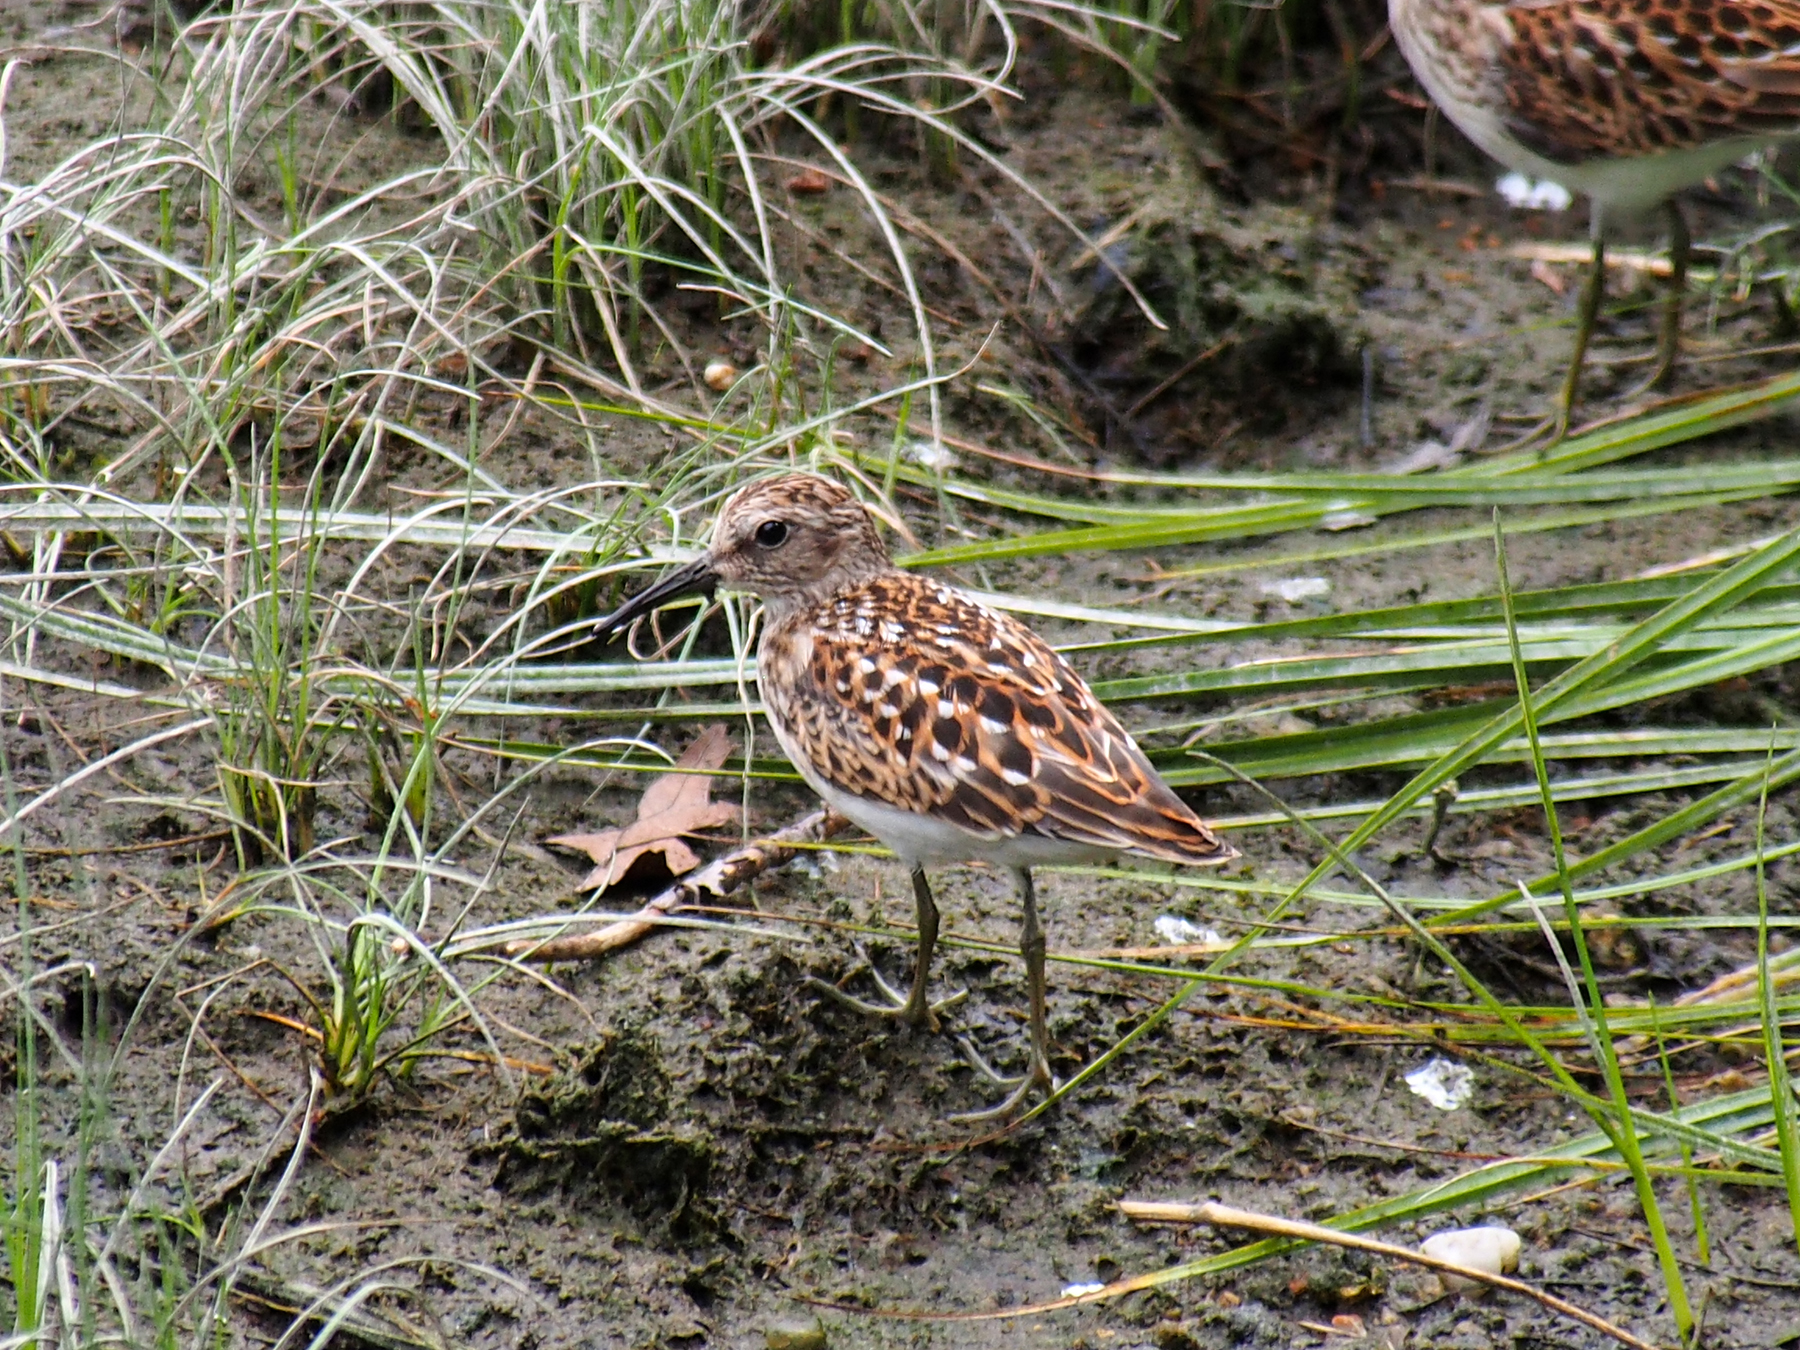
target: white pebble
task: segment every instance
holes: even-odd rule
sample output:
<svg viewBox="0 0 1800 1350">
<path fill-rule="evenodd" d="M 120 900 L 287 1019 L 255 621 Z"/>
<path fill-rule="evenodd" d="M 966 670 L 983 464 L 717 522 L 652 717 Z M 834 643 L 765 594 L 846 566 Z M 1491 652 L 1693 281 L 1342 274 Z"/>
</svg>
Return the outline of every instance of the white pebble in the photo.
<svg viewBox="0 0 1800 1350">
<path fill-rule="evenodd" d="M 1180 946 L 1197 945 L 1223 947 L 1227 945 L 1216 930 L 1202 926 L 1182 917 L 1170 915 L 1161 915 L 1154 922 L 1154 931 L 1167 943 Z"/>
<path fill-rule="evenodd" d="M 1331 583 L 1327 578 L 1316 576 L 1291 578 L 1275 581 L 1262 582 L 1260 589 L 1262 593 L 1278 597 L 1291 605 L 1299 605 L 1310 599 L 1324 598 L 1331 592 Z"/>
<path fill-rule="evenodd" d="M 1435 1057 L 1419 1068 L 1405 1075 L 1404 1080 L 1412 1092 L 1440 1110 L 1453 1110 L 1464 1106 L 1473 1094 L 1474 1074 L 1466 1065 L 1440 1057 Z"/>
<path fill-rule="evenodd" d="M 914 461 L 929 471 L 940 473 L 947 472 L 955 468 L 957 463 L 956 457 L 938 441 L 928 440 L 917 440 L 910 446 L 910 454 Z"/>
<path fill-rule="evenodd" d="M 1518 1268 L 1522 1242 L 1517 1232 L 1503 1226 L 1484 1226 L 1437 1233 L 1420 1244 L 1420 1250 L 1424 1255 L 1493 1274 L 1507 1274 Z M 1439 1270 L 1438 1277 L 1447 1293 L 1465 1292 L 1486 1288 L 1480 1282 Z"/>
</svg>

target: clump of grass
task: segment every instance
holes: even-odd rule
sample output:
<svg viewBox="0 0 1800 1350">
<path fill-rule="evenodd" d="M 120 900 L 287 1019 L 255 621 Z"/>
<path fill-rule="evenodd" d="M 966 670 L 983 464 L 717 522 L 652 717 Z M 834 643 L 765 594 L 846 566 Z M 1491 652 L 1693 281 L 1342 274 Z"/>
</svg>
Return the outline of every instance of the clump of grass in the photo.
<svg viewBox="0 0 1800 1350">
<path fill-rule="evenodd" d="M 736 25 L 738 7 L 705 0 L 653 0 L 616 6 L 452 3 L 413 13 L 364 0 L 348 5 L 252 5 L 197 22 L 185 37 L 197 50 L 189 90 L 169 120 L 177 126 L 201 126 L 208 98 L 224 91 L 241 68 L 262 72 L 262 82 L 241 92 L 229 134 L 207 140 L 213 175 L 224 179 L 311 93 L 380 92 L 441 142 L 441 164 L 422 182 L 436 203 L 392 241 L 406 247 L 430 237 L 438 284 L 450 283 L 445 317 L 457 331 L 469 323 L 458 304 L 504 302 L 510 325 L 582 369 L 608 368 L 637 401 L 653 404 L 641 368 L 660 353 L 674 358 L 698 388 L 694 330 L 675 301 L 710 296 L 714 319 L 742 315 L 776 341 L 807 308 L 783 270 L 769 210 L 772 123 L 805 124 L 796 107 L 840 81 L 848 89 L 903 79 L 918 59 L 905 52 L 864 52 L 812 71 L 756 77 Z M 202 212 L 229 237 L 229 221 L 210 209 Z M 889 258 L 902 277 L 911 277 L 903 252 Z"/>
<path fill-rule="evenodd" d="M 311 852 L 314 845 L 318 780 L 334 748 L 332 743 L 349 709 L 327 695 L 321 677 L 331 658 L 318 642 L 325 625 L 317 594 L 323 541 L 310 529 L 297 537 L 280 529 L 280 455 L 275 452 L 264 467 L 252 460 L 251 481 L 241 486 L 243 532 L 239 566 L 232 570 L 243 592 L 222 594 L 218 637 L 234 673 L 213 687 L 219 756 L 219 785 L 244 864 L 255 864 L 270 854 L 292 860 Z"/>
<path fill-rule="evenodd" d="M 1310 165 L 1351 157 L 1366 158 L 1371 137 L 1364 120 L 1373 109 L 1367 98 L 1372 61 L 1384 43 L 1386 5 L 1379 0 L 1283 0 L 1282 4 L 1213 3 L 1191 6 L 1151 2 L 1152 21 L 1175 30 L 1180 44 L 1142 45 L 1139 63 L 1160 61 L 1177 97 L 1204 114 L 1204 120 L 1243 149 L 1279 147 Z"/>
</svg>

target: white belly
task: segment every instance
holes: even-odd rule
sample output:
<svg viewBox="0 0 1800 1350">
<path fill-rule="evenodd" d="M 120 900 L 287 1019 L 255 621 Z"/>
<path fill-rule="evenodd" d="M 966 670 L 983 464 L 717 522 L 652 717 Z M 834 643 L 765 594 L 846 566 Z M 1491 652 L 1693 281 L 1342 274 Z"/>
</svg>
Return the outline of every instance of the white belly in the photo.
<svg viewBox="0 0 1800 1350">
<path fill-rule="evenodd" d="M 908 865 L 930 866 L 979 860 L 1003 867 L 1016 868 L 1050 864 L 1104 861 L 1117 855 L 1117 851 L 1026 834 L 993 837 L 977 835 L 952 824 L 849 793 L 819 781 L 802 771 L 826 804 L 886 844 Z"/>
</svg>

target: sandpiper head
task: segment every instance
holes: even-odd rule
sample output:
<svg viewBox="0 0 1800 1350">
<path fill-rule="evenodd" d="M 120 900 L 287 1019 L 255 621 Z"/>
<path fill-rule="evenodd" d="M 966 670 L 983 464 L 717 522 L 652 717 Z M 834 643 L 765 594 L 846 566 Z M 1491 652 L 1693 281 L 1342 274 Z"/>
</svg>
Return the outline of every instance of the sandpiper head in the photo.
<svg viewBox="0 0 1800 1350">
<path fill-rule="evenodd" d="M 867 510 L 842 486 L 818 475 L 795 473 L 756 480 L 738 491 L 726 503 L 717 520 L 707 556 L 722 586 L 767 597 L 828 595 L 846 584 L 888 569 L 892 564 Z"/>
<path fill-rule="evenodd" d="M 705 554 L 638 595 L 596 625 L 596 636 L 604 639 L 660 605 L 685 595 L 710 594 L 715 587 L 755 594 L 778 606 L 823 600 L 843 587 L 889 570 L 894 566 L 867 510 L 842 485 L 813 474 L 791 473 L 754 480 L 728 499 L 715 523 L 711 545 Z"/>
</svg>

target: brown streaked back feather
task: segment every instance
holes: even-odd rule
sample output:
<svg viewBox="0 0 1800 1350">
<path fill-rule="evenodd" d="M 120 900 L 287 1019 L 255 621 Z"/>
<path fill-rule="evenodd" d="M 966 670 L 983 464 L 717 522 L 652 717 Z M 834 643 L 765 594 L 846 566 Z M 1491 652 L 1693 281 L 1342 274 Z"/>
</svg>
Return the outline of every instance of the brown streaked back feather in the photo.
<svg viewBox="0 0 1800 1350">
<path fill-rule="evenodd" d="M 1142 752 L 1066 661 L 1025 626 L 939 583 L 891 569 L 773 619 L 761 642 L 759 684 L 771 715 L 818 776 L 837 789 L 958 827 L 983 840 L 1027 835 L 1187 864 L 1216 864 L 1236 856 L 1162 780 Z"/>
<path fill-rule="evenodd" d="M 1485 8 L 1484 20 L 1500 37 L 1489 48 L 1498 63 L 1507 103 L 1506 126 L 1522 145 L 1555 162 L 1576 163 L 1607 156 L 1644 156 L 1688 149 L 1712 142 L 1791 135 L 1800 128 L 1800 0 L 1517 0 Z"/>
</svg>

